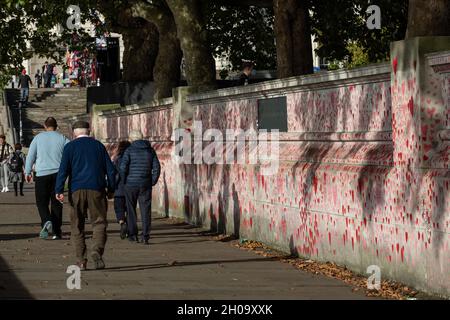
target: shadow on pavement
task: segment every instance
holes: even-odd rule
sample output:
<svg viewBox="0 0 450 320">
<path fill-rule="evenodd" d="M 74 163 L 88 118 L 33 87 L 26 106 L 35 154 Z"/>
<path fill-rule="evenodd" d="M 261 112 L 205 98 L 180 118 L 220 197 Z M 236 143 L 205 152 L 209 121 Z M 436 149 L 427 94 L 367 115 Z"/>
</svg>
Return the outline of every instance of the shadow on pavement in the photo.
<svg viewBox="0 0 450 320">
<path fill-rule="evenodd" d="M 33 202 L 2 202 L 0 203 L 3 207 L 3 205 L 6 206 L 6 205 L 11 206 L 18 206 L 31 205 L 35 205 L 35 203 Z"/>
<path fill-rule="evenodd" d="M 173 267 L 177 267 L 192 266 L 214 264 L 236 263 L 257 262 L 278 261 L 282 258 L 278 257 L 269 257 L 267 258 L 254 258 L 248 259 L 226 260 L 217 260 L 195 261 L 175 261 L 171 263 L 161 264 L 162 263 L 157 264 L 141 265 L 130 266 L 114 267 L 106 268 L 103 270 L 116 272 L 131 271 L 139 271 L 143 270 L 164 268 Z"/>
<path fill-rule="evenodd" d="M 24 234 L 0 234 L 0 241 L 8 241 L 17 240 L 32 239 L 36 239 L 38 238 L 38 234 L 36 233 L 28 233 Z"/>
<path fill-rule="evenodd" d="M 33 299 L 33 297 L 23 285 L 19 279 L 17 278 L 12 270 L 10 270 L 7 264 L 0 255 L 0 299 L 3 300 Z"/>
</svg>

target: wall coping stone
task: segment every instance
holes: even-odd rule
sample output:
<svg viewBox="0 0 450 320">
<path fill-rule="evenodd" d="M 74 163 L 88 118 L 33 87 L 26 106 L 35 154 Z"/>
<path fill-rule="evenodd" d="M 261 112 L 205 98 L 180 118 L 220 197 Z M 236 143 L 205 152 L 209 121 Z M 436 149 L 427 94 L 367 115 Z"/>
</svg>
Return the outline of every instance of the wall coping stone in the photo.
<svg viewBox="0 0 450 320">
<path fill-rule="evenodd" d="M 428 60 L 429 64 L 433 69 L 436 72 L 450 72 L 450 50 L 448 51 L 443 51 L 427 54 L 426 57 Z"/>
<path fill-rule="evenodd" d="M 284 95 L 286 92 L 305 91 L 320 88 L 326 88 L 349 85 L 350 84 L 361 84 L 373 82 L 390 81 L 391 65 L 387 62 L 348 70 L 340 70 L 324 72 L 309 75 L 280 79 L 249 85 L 222 89 L 196 94 L 189 95 L 186 101 L 197 104 L 201 104 L 210 100 L 231 100 Z"/>
<path fill-rule="evenodd" d="M 143 104 L 135 104 L 127 106 L 123 108 L 112 110 L 103 111 L 99 115 L 104 117 L 117 116 L 144 113 L 148 111 L 154 111 L 158 109 L 167 109 L 168 106 L 172 107 L 173 103 L 173 98 L 164 98 L 147 103 Z"/>
</svg>

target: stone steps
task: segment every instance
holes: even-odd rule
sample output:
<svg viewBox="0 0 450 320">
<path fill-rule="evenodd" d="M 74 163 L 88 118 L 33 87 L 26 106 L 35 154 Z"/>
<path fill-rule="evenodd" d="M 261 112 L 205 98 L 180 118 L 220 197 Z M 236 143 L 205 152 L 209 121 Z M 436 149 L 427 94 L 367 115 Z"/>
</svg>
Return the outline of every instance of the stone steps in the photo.
<svg viewBox="0 0 450 320">
<path fill-rule="evenodd" d="M 86 113 L 87 90 L 75 88 L 57 89 L 51 89 L 30 89 L 29 104 L 22 109 L 22 130 L 25 146 L 29 146 L 34 136 L 43 131 L 43 124 L 47 117 L 52 116 L 58 121 L 59 131 L 68 137 L 70 127 L 68 123 L 64 123 L 62 119 Z M 18 129 L 19 125 L 19 111 L 18 107 L 13 105 L 11 107 L 15 125 Z M 13 101 L 17 101 L 19 97 L 19 90 L 10 93 Z"/>
</svg>

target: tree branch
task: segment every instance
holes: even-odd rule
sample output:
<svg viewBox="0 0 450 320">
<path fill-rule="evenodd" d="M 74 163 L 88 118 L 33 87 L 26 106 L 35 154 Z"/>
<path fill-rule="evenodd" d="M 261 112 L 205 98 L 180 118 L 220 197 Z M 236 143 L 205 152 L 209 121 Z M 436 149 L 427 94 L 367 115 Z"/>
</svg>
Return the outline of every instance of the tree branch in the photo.
<svg viewBox="0 0 450 320">
<path fill-rule="evenodd" d="M 154 6 L 148 3 L 141 1 L 137 2 L 134 2 L 131 7 L 131 12 L 132 16 L 136 18 L 139 17 L 152 22 L 161 19 L 161 15 L 165 13 L 163 9 L 164 8 Z"/>
</svg>

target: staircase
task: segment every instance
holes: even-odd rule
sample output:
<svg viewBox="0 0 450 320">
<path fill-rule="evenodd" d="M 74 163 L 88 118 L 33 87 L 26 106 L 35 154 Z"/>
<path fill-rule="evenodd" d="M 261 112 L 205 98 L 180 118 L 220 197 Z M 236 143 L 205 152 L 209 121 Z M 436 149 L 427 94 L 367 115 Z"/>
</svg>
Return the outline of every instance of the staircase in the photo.
<svg viewBox="0 0 450 320">
<path fill-rule="evenodd" d="M 66 88 L 62 89 L 46 88 L 44 89 L 30 89 L 28 105 L 22 109 L 23 140 L 26 147 L 29 146 L 34 136 L 43 131 L 44 131 L 44 123 L 47 117 L 53 116 L 57 121 L 59 126 L 58 131 L 69 137 L 70 126 L 62 119 L 86 113 L 86 89 L 82 88 Z M 12 111 L 14 125 L 18 133 L 20 124 L 18 102 L 20 95 L 19 90 L 10 90 L 7 91 L 8 101 Z"/>
</svg>

